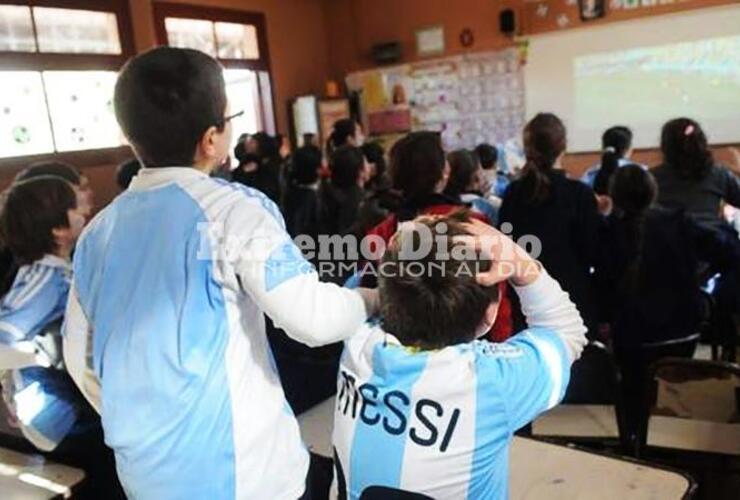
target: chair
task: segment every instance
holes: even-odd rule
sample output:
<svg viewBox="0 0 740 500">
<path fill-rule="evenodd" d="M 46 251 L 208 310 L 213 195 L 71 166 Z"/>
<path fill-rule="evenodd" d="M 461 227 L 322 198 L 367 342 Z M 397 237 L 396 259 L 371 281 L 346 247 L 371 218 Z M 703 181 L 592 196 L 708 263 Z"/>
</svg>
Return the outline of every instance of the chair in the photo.
<svg viewBox="0 0 740 500">
<path fill-rule="evenodd" d="M 611 443 L 618 440 L 622 441 L 621 422 L 621 401 L 619 387 L 619 373 L 612 355 L 602 343 L 592 341 L 585 348 L 580 359 L 575 362 L 571 370 L 571 378 L 562 404 L 542 415 L 532 423 L 532 436 L 540 438 L 552 438 L 559 441 L 576 442 L 590 442 Z"/>
<path fill-rule="evenodd" d="M 30 499 L 51 498 L 69 498 L 85 478 L 85 472 L 79 469 L 55 463 L 38 454 L 27 454 L 0 447 L 0 490 L 2 498 L 26 498 Z"/>
<path fill-rule="evenodd" d="M 372 486 L 365 489 L 360 496 L 360 500 L 432 500 L 431 497 L 421 494 L 397 489 L 378 486 Z"/>
<path fill-rule="evenodd" d="M 665 358 L 692 358 L 700 338 L 700 334 L 696 333 L 685 337 L 655 342 L 645 343 L 639 346 L 636 352 L 621 357 L 620 366 L 622 377 L 621 391 L 623 404 L 626 439 L 629 444 L 629 452 L 638 456 L 640 426 L 648 414 L 648 408 L 645 404 L 646 400 L 645 383 L 649 367 L 656 362 Z"/>
<path fill-rule="evenodd" d="M 637 453 L 642 454 L 646 446 L 735 456 L 740 456 L 740 365 L 722 362 L 674 358 L 660 359 L 650 367 L 646 389 L 648 410 L 640 426 Z"/>
</svg>

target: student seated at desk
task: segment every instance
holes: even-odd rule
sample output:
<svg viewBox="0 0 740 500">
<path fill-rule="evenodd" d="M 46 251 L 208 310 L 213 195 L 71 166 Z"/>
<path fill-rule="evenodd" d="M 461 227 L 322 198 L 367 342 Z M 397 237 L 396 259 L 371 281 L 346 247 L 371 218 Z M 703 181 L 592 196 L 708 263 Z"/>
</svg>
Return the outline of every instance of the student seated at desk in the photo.
<svg viewBox="0 0 740 500">
<path fill-rule="evenodd" d="M 20 267 L 10 290 L 0 301 L 0 341 L 9 360 L 9 353 L 17 353 L 19 360 L 15 366 L 0 366 L 0 375 L 5 403 L 24 436 L 39 450 L 52 451 L 69 434 L 81 427 L 80 418 L 89 407 L 64 369 L 61 353 L 61 341 L 58 328 L 65 309 L 71 278 L 70 254 L 85 222 L 72 185 L 60 177 L 43 176 L 15 183 L 7 193 L 0 224 L 4 242 L 8 245 Z M 28 358 L 24 364 L 20 357 Z"/>
<path fill-rule="evenodd" d="M 400 226 L 386 251 L 379 280 L 382 318 L 380 325 L 366 325 L 346 343 L 340 367 L 333 436 L 338 497 L 356 499 L 374 490 L 379 494 L 389 494 L 388 489 L 420 493 L 436 499 L 508 499 L 508 448 L 514 432 L 560 401 L 564 395 L 572 362 L 578 358 L 586 342 L 586 329 L 575 305 L 541 266 L 503 234 L 479 221 L 466 224 L 467 212 L 444 216 L 423 216 Z M 501 344 L 475 339 L 488 331 L 497 314 L 499 294 L 496 283 L 508 278 L 520 298 L 530 328 Z M 455 255 L 456 242 L 438 240 L 444 224 L 447 236 L 467 238 L 474 234 L 482 248 L 490 250 L 490 260 Z M 437 243 L 420 259 L 404 259 L 405 242 L 414 240 L 414 248 L 426 238 L 434 238 Z"/>
</svg>

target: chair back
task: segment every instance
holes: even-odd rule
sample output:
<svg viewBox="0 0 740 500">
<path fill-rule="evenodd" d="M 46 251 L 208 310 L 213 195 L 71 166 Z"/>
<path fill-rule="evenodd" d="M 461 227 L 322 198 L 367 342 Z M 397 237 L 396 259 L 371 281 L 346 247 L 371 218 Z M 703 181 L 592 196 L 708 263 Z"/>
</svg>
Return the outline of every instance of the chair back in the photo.
<svg viewBox="0 0 740 500">
<path fill-rule="evenodd" d="M 663 358 L 653 364 L 648 371 L 646 394 L 646 415 L 640 426 L 639 447 L 644 448 L 649 438 L 648 433 L 659 423 L 666 442 L 671 442 L 670 427 L 674 424 L 679 441 L 693 442 L 688 449 L 720 453 L 735 450 L 740 454 L 740 442 L 733 444 L 728 442 L 740 439 L 740 366 L 733 363 L 679 358 Z M 685 424 L 689 424 L 697 437 L 688 436 Z M 654 425 L 650 423 L 651 419 L 655 420 Z"/>
</svg>

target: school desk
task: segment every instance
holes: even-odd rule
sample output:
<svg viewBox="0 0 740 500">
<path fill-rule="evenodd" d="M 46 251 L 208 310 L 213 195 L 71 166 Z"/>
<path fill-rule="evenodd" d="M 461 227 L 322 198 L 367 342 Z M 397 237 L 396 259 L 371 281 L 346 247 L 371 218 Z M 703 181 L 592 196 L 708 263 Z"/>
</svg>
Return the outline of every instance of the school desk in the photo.
<svg viewBox="0 0 740 500">
<path fill-rule="evenodd" d="M 583 450 L 536 440 L 514 437 L 510 453 L 510 499 L 517 500 L 620 500 L 627 498 L 631 500 L 677 500 L 689 497 L 695 486 L 689 477 L 676 472 L 629 460 L 587 452 Z M 330 398 L 297 416 L 303 439 L 313 453 L 328 458 L 332 458 L 331 433 L 335 398 Z"/>
</svg>

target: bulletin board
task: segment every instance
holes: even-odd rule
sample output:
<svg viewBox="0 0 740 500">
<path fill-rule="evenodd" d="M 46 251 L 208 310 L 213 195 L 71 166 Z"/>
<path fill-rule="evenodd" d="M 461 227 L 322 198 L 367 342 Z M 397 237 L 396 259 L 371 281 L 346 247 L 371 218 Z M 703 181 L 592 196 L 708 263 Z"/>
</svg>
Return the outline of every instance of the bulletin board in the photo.
<svg viewBox="0 0 740 500">
<path fill-rule="evenodd" d="M 524 163 L 521 145 L 521 132 L 525 122 L 525 97 L 521 53 L 516 48 L 448 57 L 411 64 L 388 67 L 353 73 L 347 76 L 347 88 L 360 94 L 363 121 L 369 136 L 385 136 L 420 130 L 438 131 L 441 135 L 445 149 L 449 151 L 462 148 L 470 149 L 483 142 L 497 145 L 500 150 L 500 165 L 503 170 L 512 171 L 521 167 Z"/>
</svg>

